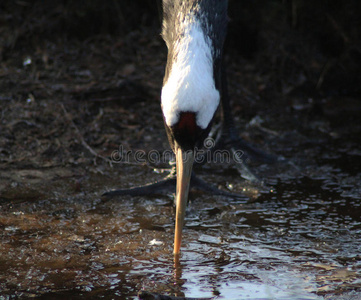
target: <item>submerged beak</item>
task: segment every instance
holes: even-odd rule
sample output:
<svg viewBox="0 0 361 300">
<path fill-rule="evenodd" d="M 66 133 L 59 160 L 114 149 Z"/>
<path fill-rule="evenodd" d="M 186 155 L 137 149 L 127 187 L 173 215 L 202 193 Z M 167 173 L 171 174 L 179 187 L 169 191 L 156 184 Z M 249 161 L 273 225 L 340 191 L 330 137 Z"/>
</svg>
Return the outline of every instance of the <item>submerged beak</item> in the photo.
<svg viewBox="0 0 361 300">
<path fill-rule="evenodd" d="M 190 150 L 186 151 L 182 150 L 176 142 L 175 148 L 176 162 L 177 177 L 176 198 L 176 222 L 175 227 L 174 250 L 174 254 L 179 255 L 180 251 L 182 236 L 182 232 L 184 221 L 186 208 L 188 197 L 192 168 L 194 160 L 194 151 Z"/>
</svg>

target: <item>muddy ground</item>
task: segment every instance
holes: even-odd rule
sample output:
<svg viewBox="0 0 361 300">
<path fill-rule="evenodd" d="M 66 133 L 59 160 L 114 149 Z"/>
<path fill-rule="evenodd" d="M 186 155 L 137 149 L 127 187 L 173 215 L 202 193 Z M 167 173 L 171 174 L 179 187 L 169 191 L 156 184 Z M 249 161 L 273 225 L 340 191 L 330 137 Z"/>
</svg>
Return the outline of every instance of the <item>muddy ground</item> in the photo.
<svg viewBox="0 0 361 300">
<path fill-rule="evenodd" d="M 159 34 L 159 23 L 145 20 L 143 24 L 115 33 L 96 33 L 86 36 L 57 32 L 53 36 L 46 31 L 39 8 L 31 10 L 25 1 L 16 7 L 4 7 L 0 16 L 1 32 L 0 59 L 0 225 L 1 235 L 0 298 L 53 297 L 134 297 L 141 288 L 155 292 L 189 296 L 190 287 L 182 288 L 186 281 L 178 273 L 173 288 L 156 276 L 152 285 L 147 279 L 155 264 L 145 262 L 160 256 L 163 268 L 169 260 L 168 272 L 173 273 L 171 263 L 173 214 L 171 194 L 148 199 L 102 202 L 101 193 L 113 188 L 134 186 L 163 178 L 166 174 L 167 163 L 136 162 L 132 156 L 129 161 L 116 161 L 115 156 L 121 150 L 163 153 L 169 147 L 164 130 L 159 102 L 166 57 L 166 48 Z M 205 271 L 211 262 L 228 265 L 239 246 L 209 249 L 216 241 L 202 233 L 211 226 L 213 216 L 224 226 L 223 211 L 231 213 L 227 223 L 244 224 L 237 229 L 213 234 L 227 236 L 231 245 L 249 229 L 248 239 L 271 244 L 280 251 L 297 256 L 297 237 L 287 249 L 279 231 L 272 238 L 258 235 L 257 228 L 275 226 L 280 230 L 291 230 L 295 225 L 305 240 L 323 239 L 310 233 L 329 226 L 338 237 L 347 229 L 347 237 L 338 244 L 346 253 L 329 257 L 313 244 L 309 252 L 299 249 L 302 263 L 292 262 L 316 278 L 309 289 L 311 294 L 330 299 L 336 295 L 359 298 L 361 274 L 360 240 L 361 220 L 361 125 L 360 76 L 359 71 L 361 52 L 357 34 L 342 27 L 335 15 L 329 15 L 329 22 L 335 36 L 342 41 L 343 48 L 336 53 L 324 50 L 310 38 L 290 21 L 280 29 L 278 24 L 257 28 L 256 43 L 252 38 L 252 26 L 231 22 L 225 60 L 228 66 L 229 89 L 237 128 L 241 137 L 261 149 L 288 159 L 291 163 L 270 165 L 250 161 L 251 168 L 264 182 L 264 186 L 253 186 L 242 179 L 233 166 L 210 165 L 196 170 L 201 176 L 223 189 L 244 193 L 245 197 L 241 202 L 194 193 L 191 199 L 205 202 L 199 209 L 203 222 L 197 223 L 200 215 L 192 211 L 188 227 L 191 248 L 185 255 L 183 274 L 192 267 L 192 253 L 208 252 L 204 261 Z M 239 256 L 229 274 L 242 267 L 241 260 L 249 264 L 258 259 Z M 158 254 L 151 251 L 148 244 L 153 238 L 165 244 Z M 298 217 L 282 216 L 283 207 L 299 212 Z M 219 284 L 217 293 L 229 300 L 232 294 Z M 19 22 L 16 8 L 27 13 L 29 18 Z M 241 278 L 252 283 L 259 273 L 251 273 Z M 239 34 L 249 42 L 250 48 L 238 43 Z M 330 242 L 330 253 L 336 249 L 336 242 Z M 310 226 L 303 224 L 325 215 Z M 205 204 L 214 210 L 202 213 Z M 287 258 L 280 255 L 279 259 L 287 266 Z M 198 249 L 197 238 L 206 249 Z M 288 225 L 282 225 L 282 218 L 287 218 Z M 245 245 L 242 251 L 254 251 Z M 332 235 L 328 232 L 325 237 L 332 240 Z M 260 269 L 267 269 L 263 260 Z M 203 283 L 193 279 L 198 287 Z M 149 273 L 136 272 L 143 268 Z M 302 235 L 301 226 L 307 229 Z"/>
</svg>

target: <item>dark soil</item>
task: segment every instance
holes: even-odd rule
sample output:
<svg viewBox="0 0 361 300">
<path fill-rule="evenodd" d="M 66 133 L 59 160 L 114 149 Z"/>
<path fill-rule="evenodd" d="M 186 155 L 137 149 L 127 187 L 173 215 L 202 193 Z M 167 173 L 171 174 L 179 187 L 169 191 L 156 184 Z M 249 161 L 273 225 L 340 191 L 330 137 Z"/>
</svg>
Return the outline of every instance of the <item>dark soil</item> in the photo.
<svg viewBox="0 0 361 300">
<path fill-rule="evenodd" d="M 84 7 L 58 1 L 18 2 L 4 2 L 0 16 L 1 44 L 0 93 L 1 113 L 0 167 L 2 171 L 0 189 L 3 193 L 9 189 L 14 180 L 26 184 L 40 175 L 40 181 L 65 176 L 82 176 L 100 164 L 108 165 L 109 156 L 122 145 L 126 149 L 160 150 L 168 148 L 163 128 L 159 101 L 166 56 L 166 48 L 159 34 L 158 7 L 149 1 L 128 6 L 92 1 Z M 330 127 L 323 130 L 357 135 L 361 105 L 360 98 L 360 77 L 361 55 L 359 39 L 360 33 L 357 29 L 359 5 L 357 1 L 347 6 L 331 6 L 326 11 L 322 5 L 310 8 L 304 3 L 297 3 L 296 11 L 275 1 L 263 8 L 261 1 L 244 6 L 237 2 L 230 1 L 230 24 L 226 58 L 234 113 L 241 134 L 252 117 L 291 116 L 288 126 L 298 127 L 319 119 L 328 120 Z M 66 170 L 65 174 L 56 174 L 58 168 Z M 265 142 L 256 138 L 251 141 L 256 144 Z M 323 11 L 322 19 L 314 16 Z M 282 154 L 282 145 L 279 145 L 277 150 Z"/>
</svg>

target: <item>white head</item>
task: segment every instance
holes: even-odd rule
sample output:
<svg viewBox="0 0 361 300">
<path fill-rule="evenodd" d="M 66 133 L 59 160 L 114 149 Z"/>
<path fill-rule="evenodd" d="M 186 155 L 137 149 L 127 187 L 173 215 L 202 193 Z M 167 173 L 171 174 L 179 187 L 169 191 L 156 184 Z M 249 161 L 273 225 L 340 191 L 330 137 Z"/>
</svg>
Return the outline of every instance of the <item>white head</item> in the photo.
<svg viewBox="0 0 361 300">
<path fill-rule="evenodd" d="M 167 79 L 162 88 L 161 100 L 161 104 L 166 124 L 170 127 L 178 123 L 180 112 L 194 112 L 196 116 L 196 124 L 203 129 L 207 128 L 212 119 L 219 104 L 220 98 L 219 92 L 215 86 L 212 52 L 212 41 L 203 31 L 199 20 L 193 15 L 189 15 L 184 17 L 178 29 L 180 33 L 179 37 L 173 45 L 171 70 Z"/>
</svg>

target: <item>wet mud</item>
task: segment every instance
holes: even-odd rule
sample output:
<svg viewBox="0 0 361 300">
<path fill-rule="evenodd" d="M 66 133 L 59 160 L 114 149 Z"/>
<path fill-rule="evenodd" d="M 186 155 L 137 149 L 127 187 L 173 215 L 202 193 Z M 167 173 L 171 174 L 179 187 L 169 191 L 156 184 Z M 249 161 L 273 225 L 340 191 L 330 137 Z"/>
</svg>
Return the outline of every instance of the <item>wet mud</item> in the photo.
<svg viewBox="0 0 361 300">
<path fill-rule="evenodd" d="M 288 159 L 287 163 L 256 165 L 252 167 L 264 181 L 263 186 L 254 186 L 244 181 L 232 165 L 210 164 L 197 168 L 196 173 L 202 178 L 224 189 L 245 194 L 245 199 L 232 199 L 193 191 L 188 209 L 182 252 L 178 266 L 174 265 L 172 252 L 174 219 L 173 194 L 133 198 L 125 196 L 106 201 L 100 197 L 102 193 L 113 188 L 138 185 L 162 178 L 167 174 L 163 169 L 144 164 L 113 162 L 112 166 L 100 158 L 88 157 L 88 164 L 69 163 L 65 165 L 45 167 L 8 165 L 1 170 L 2 183 L 0 224 L 1 228 L 0 288 L 3 299 L 36 297 L 47 299 L 112 297 L 135 298 L 140 290 L 168 295 L 230 299 L 356 299 L 360 296 L 361 264 L 361 217 L 360 168 L 361 157 L 359 136 L 350 133 L 348 126 L 331 134 L 322 132 L 319 128 L 329 124 L 317 120 L 317 128 L 305 128 L 312 132 L 312 137 L 308 137 L 299 130 L 283 127 L 290 121 L 282 117 L 276 122 L 272 115 L 268 115 L 261 126 L 249 125 L 246 131 L 251 139 L 265 138 L 269 148 Z"/>
</svg>

